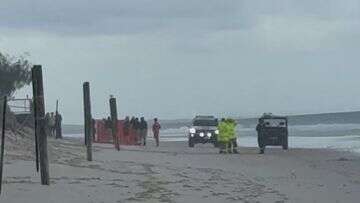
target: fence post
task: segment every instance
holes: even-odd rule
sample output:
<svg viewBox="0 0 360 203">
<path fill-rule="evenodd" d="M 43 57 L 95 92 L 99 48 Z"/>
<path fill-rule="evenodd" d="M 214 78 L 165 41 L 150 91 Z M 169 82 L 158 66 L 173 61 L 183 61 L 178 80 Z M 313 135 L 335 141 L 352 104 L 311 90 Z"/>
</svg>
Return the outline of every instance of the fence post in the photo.
<svg viewBox="0 0 360 203">
<path fill-rule="evenodd" d="M 34 69 L 32 69 L 32 79 L 33 95 L 32 104 L 33 104 L 32 108 L 32 112 L 34 117 L 34 129 L 35 147 L 36 165 L 36 171 L 39 172 L 39 147 L 38 140 L 39 142 L 38 135 L 38 130 L 37 113 L 37 106 L 36 102 L 37 94 L 37 84 L 34 72 Z"/>
<path fill-rule="evenodd" d="M 117 130 L 118 118 L 117 111 L 116 98 L 113 98 L 112 95 L 109 101 L 110 105 L 111 118 L 112 122 L 112 134 L 114 142 L 115 147 L 119 152 L 120 150 L 120 148 L 119 139 L 117 135 L 118 129 Z"/>
<path fill-rule="evenodd" d="M 34 79 L 36 83 L 35 94 L 34 92 L 36 108 L 35 110 L 36 114 L 37 126 L 37 134 L 39 141 L 40 162 L 41 184 L 44 185 L 50 185 L 49 170 L 48 154 L 47 145 L 47 134 L 45 128 L 45 109 L 44 94 L 43 83 L 42 66 L 40 65 L 35 65 L 32 70 L 33 75 L 33 79 Z"/>
<path fill-rule="evenodd" d="M 84 109 L 84 126 L 85 138 L 85 142 L 87 150 L 87 159 L 88 161 L 92 161 L 92 120 L 91 109 L 90 90 L 90 86 L 89 82 L 85 82 L 83 85 L 83 89 Z"/>
<path fill-rule="evenodd" d="M 5 136 L 6 118 L 7 99 L 7 98 L 5 95 L 3 103 L 3 109 L 2 126 L 2 130 L 1 143 L 1 147 L 0 164 L 0 194 L 2 193 L 2 189 L 3 171 L 4 154 Z"/>
</svg>

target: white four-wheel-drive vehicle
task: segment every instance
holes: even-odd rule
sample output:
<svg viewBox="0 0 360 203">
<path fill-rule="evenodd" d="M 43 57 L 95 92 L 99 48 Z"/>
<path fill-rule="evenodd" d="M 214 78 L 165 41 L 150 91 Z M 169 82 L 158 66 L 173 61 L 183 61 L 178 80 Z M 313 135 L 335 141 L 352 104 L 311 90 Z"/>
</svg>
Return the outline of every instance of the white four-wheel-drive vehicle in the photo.
<svg viewBox="0 0 360 203">
<path fill-rule="evenodd" d="M 193 120 L 192 125 L 189 130 L 188 135 L 188 139 L 189 147 L 194 147 L 196 143 L 197 144 L 201 143 L 202 144 L 210 143 L 214 144 L 215 147 L 217 147 L 217 137 L 219 133 L 218 128 L 218 119 L 213 116 L 196 116 Z"/>
</svg>

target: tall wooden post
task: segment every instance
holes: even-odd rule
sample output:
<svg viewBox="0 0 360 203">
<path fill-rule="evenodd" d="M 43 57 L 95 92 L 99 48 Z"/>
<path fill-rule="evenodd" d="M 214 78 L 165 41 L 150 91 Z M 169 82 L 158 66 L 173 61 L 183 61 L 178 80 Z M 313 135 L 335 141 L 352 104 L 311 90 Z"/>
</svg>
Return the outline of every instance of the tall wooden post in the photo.
<svg viewBox="0 0 360 203">
<path fill-rule="evenodd" d="M 109 101 L 110 105 L 111 118 L 112 122 L 112 134 L 114 142 L 115 148 L 119 151 L 120 151 L 120 147 L 119 140 L 117 134 L 118 131 L 117 126 L 118 120 L 117 109 L 116 98 L 111 97 Z"/>
<path fill-rule="evenodd" d="M 89 82 L 85 82 L 83 85 L 83 89 L 84 109 L 84 126 L 85 138 L 85 142 L 87 150 L 87 159 L 88 161 L 92 161 L 92 119 L 91 110 L 90 91 L 90 86 Z"/>
<path fill-rule="evenodd" d="M 7 98 L 5 95 L 3 102 L 3 111 L 2 124 L 2 128 L 1 145 L 0 163 L 0 195 L 2 192 L 2 188 L 3 170 L 4 152 L 5 139 L 5 135 L 6 119 L 6 114 L 7 102 Z"/>
<path fill-rule="evenodd" d="M 35 147 L 36 165 L 36 171 L 39 172 L 39 147 L 38 140 L 39 142 L 38 135 L 38 131 L 37 114 L 37 104 L 36 100 L 37 96 L 37 84 L 34 72 L 34 69 L 32 69 L 32 78 L 33 96 L 32 111 L 34 118 L 34 131 L 35 137 L 34 135 L 35 143 Z"/>
<path fill-rule="evenodd" d="M 32 70 L 33 75 L 33 79 L 36 81 L 35 98 L 36 107 L 35 111 L 37 117 L 35 118 L 37 121 L 37 133 L 39 141 L 40 166 L 41 180 L 42 185 L 50 185 L 49 170 L 48 154 L 47 145 L 47 134 L 45 128 L 45 106 L 44 97 L 43 80 L 42 69 L 41 65 L 35 65 Z"/>
</svg>

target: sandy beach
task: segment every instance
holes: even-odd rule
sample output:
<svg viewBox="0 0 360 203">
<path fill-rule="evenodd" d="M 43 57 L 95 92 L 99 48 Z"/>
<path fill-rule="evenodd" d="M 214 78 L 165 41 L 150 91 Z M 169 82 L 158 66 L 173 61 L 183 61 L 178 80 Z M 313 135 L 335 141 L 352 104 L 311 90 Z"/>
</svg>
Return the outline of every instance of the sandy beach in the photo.
<svg viewBox="0 0 360 203">
<path fill-rule="evenodd" d="M 105 0 L 0 0 L 0 170 L 1 174 L 0 203 L 360 203 L 360 56 L 360 0 L 270 0 L 266 1 L 236 0 Z M 148 146 L 129 146 L 146 142 L 145 135 L 149 135 Z M 235 154 L 219 154 L 229 150 Z M 231 150 L 238 143 L 239 149 Z"/>
<path fill-rule="evenodd" d="M 360 198 L 360 158 L 348 152 L 320 149 L 292 149 L 288 151 L 283 151 L 279 149 L 269 149 L 266 155 L 257 155 L 257 148 L 240 148 L 240 155 L 220 155 L 217 150 L 210 145 L 200 145 L 193 149 L 188 148 L 186 142 L 163 142 L 160 148 L 156 148 L 152 142 L 146 147 L 123 146 L 120 152 L 115 151 L 111 145 L 101 144 L 94 144 L 94 162 L 87 162 L 85 158 L 85 150 L 80 139 L 53 140 L 49 140 L 51 187 L 40 186 L 40 177 L 35 171 L 35 165 L 29 152 L 13 148 L 7 151 L 4 179 L 4 192 L 0 199 L 0 203 L 68 203 L 72 202 L 83 203 L 94 202 L 92 203 L 155 202 L 258 202 L 358 202 Z"/>
</svg>

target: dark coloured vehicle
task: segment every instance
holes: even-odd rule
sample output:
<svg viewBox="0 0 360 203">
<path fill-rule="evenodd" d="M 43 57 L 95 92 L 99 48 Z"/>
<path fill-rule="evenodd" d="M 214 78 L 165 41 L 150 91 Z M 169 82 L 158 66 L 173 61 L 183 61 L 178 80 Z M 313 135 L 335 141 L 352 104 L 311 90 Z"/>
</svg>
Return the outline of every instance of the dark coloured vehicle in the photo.
<svg viewBox="0 0 360 203">
<path fill-rule="evenodd" d="M 219 133 L 218 128 L 218 119 L 217 119 L 213 116 L 196 116 L 193 120 L 192 125 L 189 130 L 188 137 L 188 143 L 191 148 L 195 146 L 195 144 L 199 144 L 199 143 L 203 144 L 210 143 L 214 144 L 215 147 L 217 147 L 217 137 Z"/>
<path fill-rule="evenodd" d="M 284 150 L 288 150 L 288 121 L 287 117 L 279 116 L 275 116 L 271 114 L 264 114 L 259 120 L 259 124 L 258 124 L 256 129 L 258 133 L 258 143 L 260 148 L 260 152 L 263 154 L 265 151 L 266 146 L 282 146 Z"/>
</svg>

